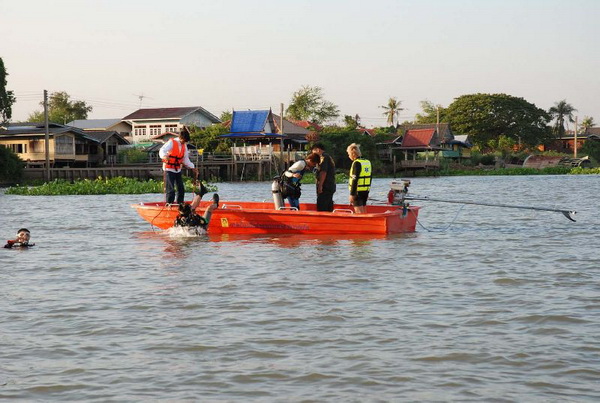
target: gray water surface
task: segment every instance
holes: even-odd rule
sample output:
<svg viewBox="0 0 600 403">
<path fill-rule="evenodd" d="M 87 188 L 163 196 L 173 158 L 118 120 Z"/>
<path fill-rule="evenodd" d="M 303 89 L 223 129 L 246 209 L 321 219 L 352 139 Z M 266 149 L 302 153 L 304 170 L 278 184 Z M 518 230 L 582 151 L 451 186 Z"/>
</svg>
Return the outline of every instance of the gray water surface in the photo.
<svg viewBox="0 0 600 403">
<path fill-rule="evenodd" d="M 576 224 L 559 214 L 424 202 L 417 233 L 376 238 L 355 236 L 279 236 L 170 238 L 165 232 L 155 231 L 128 206 L 134 202 L 161 200 L 161 195 L 23 197 L 0 194 L 0 237 L 11 238 L 19 227 L 29 227 L 36 246 L 28 250 L 0 250 L 0 397 L 28 401 L 511 401 L 598 401 L 600 397 L 600 258 L 598 254 L 600 176 L 469 177 L 413 179 L 411 189 L 414 195 L 578 210 Z M 262 200 L 270 198 L 269 183 L 218 184 L 221 200 Z M 384 200 L 390 180 L 376 179 L 371 197 Z M 314 201 L 314 185 L 304 185 L 303 201 Z M 339 184 L 336 202 L 347 201 L 347 189 Z"/>
</svg>

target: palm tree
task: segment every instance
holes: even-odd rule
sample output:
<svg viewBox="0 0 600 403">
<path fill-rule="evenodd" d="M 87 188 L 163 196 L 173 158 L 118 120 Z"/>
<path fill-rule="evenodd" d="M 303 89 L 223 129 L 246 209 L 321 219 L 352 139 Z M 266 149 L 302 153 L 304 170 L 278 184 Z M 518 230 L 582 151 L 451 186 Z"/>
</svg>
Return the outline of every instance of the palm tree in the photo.
<svg viewBox="0 0 600 403">
<path fill-rule="evenodd" d="M 405 110 L 401 106 L 402 101 L 398 101 L 396 97 L 390 97 L 388 101 L 387 105 L 379 106 L 386 111 L 382 114 L 387 117 L 387 122 L 389 126 L 394 126 L 394 120 L 398 121 L 398 116 L 401 110 Z"/>
<path fill-rule="evenodd" d="M 581 124 L 580 125 L 580 133 L 585 133 L 587 130 L 595 125 L 594 119 L 593 117 L 585 116 Z"/>
<path fill-rule="evenodd" d="M 556 120 L 553 130 L 555 135 L 559 138 L 563 137 L 565 133 L 565 129 L 564 125 L 566 119 L 570 122 L 574 122 L 573 117 L 573 112 L 577 111 L 573 106 L 566 102 L 566 100 L 562 100 L 555 103 L 555 105 L 549 109 L 548 113 Z"/>
</svg>

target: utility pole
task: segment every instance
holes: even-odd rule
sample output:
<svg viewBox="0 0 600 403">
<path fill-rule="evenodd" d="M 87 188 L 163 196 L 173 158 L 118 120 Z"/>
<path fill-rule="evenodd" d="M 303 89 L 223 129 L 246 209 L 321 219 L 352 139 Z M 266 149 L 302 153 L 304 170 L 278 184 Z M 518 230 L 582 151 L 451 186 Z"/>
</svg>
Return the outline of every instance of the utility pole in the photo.
<svg viewBox="0 0 600 403">
<path fill-rule="evenodd" d="M 577 158 L 577 147 L 578 149 L 577 140 L 577 136 L 578 122 L 578 118 L 576 115 L 575 119 L 575 123 L 574 138 L 574 158 Z"/>
<path fill-rule="evenodd" d="M 439 105 L 436 105 L 436 116 L 437 114 L 436 121 L 436 129 L 438 137 L 441 143 L 442 141 L 443 143 L 443 139 L 441 137 L 439 126 Z"/>
<path fill-rule="evenodd" d="M 283 126 L 283 122 L 284 104 L 280 102 L 280 133 L 282 136 L 280 139 L 280 152 L 281 164 L 280 171 L 283 171 L 285 168 L 285 164 L 283 159 L 284 153 L 284 142 L 283 137 L 284 133 Z"/>
<path fill-rule="evenodd" d="M 45 133 L 45 176 L 46 181 L 50 183 L 50 172 L 49 151 L 49 133 L 48 110 L 48 94 L 47 90 L 44 90 L 44 111 Z"/>
</svg>

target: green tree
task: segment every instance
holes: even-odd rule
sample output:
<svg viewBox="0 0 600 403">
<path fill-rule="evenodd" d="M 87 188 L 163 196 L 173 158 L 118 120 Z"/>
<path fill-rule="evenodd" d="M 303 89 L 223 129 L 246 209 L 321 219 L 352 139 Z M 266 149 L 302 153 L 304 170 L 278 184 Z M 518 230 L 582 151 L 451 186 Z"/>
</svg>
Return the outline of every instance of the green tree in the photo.
<svg viewBox="0 0 600 403">
<path fill-rule="evenodd" d="M 221 138 L 218 136 L 229 133 L 229 129 L 222 124 L 214 124 L 203 129 L 195 127 L 191 127 L 190 130 L 191 143 L 195 145 L 198 149 L 202 149 L 206 152 L 230 152 L 231 141 L 226 139 Z"/>
<path fill-rule="evenodd" d="M 424 114 L 416 114 L 415 119 L 415 123 L 420 124 L 432 124 L 437 123 L 438 115 L 439 110 L 439 121 L 441 122 L 445 121 L 446 109 L 439 105 L 434 105 L 431 101 L 425 100 L 420 103 Z"/>
<path fill-rule="evenodd" d="M 230 111 L 224 111 L 220 113 L 219 120 L 222 122 L 226 122 L 231 120 L 232 118 L 232 112 Z"/>
<path fill-rule="evenodd" d="M 351 143 L 356 143 L 360 144 L 363 157 L 369 159 L 375 167 L 379 161 L 374 138 L 363 134 L 356 130 L 347 127 L 333 126 L 326 126 L 320 133 L 319 141 L 325 145 L 327 151 L 334 159 L 337 168 L 342 169 L 349 169 L 352 161 L 348 158 L 346 150 Z"/>
<path fill-rule="evenodd" d="M 48 104 L 48 118 L 50 122 L 65 124 L 74 120 L 83 120 L 87 119 L 88 113 L 92 111 L 93 107 L 88 105 L 83 101 L 71 101 L 69 95 L 65 92 L 55 92 L 50 94 Z M 29 115 L 29 122 L 40 122 L 44 121 L 44 112 L 43 111 L 36 111 Z M 43 101 L 39 104 L 43 107 Z"/>
<path fill-rule="evenodd" d="M 394 122 L 398 123 L 398 118 L 400 111 L 402 111 L 401 105 L 402 101 L 398 101 L 396 97 L 389 97 L 387 105 L 379 106 L 386 111 L 382 114 L 387 118 L 387 124 L 394 127 Z"/>
<path fill-rule="evenodd" d="M 600 163 L 600 140 L 597 140 L 590 139 L 586 140 L 581 149 L 581 153 L 589 156 L 594 159 L 596 163 Z"/>
<path fill-rule="evenodd" d="M 594 127 L 595 124 L 594 119 L 593 117 L 585 116 L 581 124 L 580 125 L 578 133 L 584 133 L 590 128 Z"/>
<path fill-rule="evenodd" d="M 0 182 L 5 182 L 18 183 L 22 176 L 24 163 L 18 156 L 9 149 L 3 146 L 0 146 Z"/>
<path fill-rule="evenodd" d="M 4 62 L 0 56 L 0 124 L 7 123 L 11 119 L 12 113 L 12 105 L 16 100 L 14 96 L 13 91 L 7 91 L 6 88 L 7 82 L 6 77 L 8 74 L 5 69 Z"/>
<path fill-rule="evenodd" d="M 339 117 L 339 110 L 337 106 L 331 102 L 324 99 L 323 91 L 321 87 L 311 87 L 306 85 L 301 87 L 301 89 L 295 92 L 292 97 L 290 104 L 286 110 L 285 117 L 294 120 L 307 120 L 319 124 L 333 119 Z"/>
<path fill-rule="evenodd" d="M 573 106 L 566 102 L 566 100 L 560 100 L 562 101 L 556 102 L 554 106 L 550 108 L 548 112 L 553 119 L 555 119 L 555 123 L 553 127 L 553 132 L 558 138 L 562 138 L 565 134 L 565 120 L 568 120 L 570 122 L 574 122 L 573 116 L 573 112 L 577 111 Z"/>
<path fill-rule="evenodd" d="M 551 134 L 548 125 L 550 117 L 544 110 L 520 98 L 504 94 L 472 94 L 458 97 L 447 107 L 445 118 L 452 126 L 454 132 L 469 135 L 474 144 L 483 149 L 489 149 L 490 145 L 498 142 L 500 136 L 505 136 L 524 146 L 532 147 L 550 142 Z"/>
<path fill-rule="evenodd" d="M 360 124 L 360 118 L 358 114 L 354 116 L 348 115 L 344 115 L 344 120 L 346 128 L 353 129 L 353 130 L 357 128 Z"/>
</svg>

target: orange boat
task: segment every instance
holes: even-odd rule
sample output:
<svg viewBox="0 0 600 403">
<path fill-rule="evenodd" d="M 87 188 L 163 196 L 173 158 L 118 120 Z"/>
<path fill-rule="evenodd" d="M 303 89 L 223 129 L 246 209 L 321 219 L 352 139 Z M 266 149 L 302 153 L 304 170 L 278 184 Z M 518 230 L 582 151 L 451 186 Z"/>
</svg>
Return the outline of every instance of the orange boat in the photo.
<svg viewBox="0 0 600 403">
<path fill-rule="evenodd" d="M 355 214 L 349 205 L 334 205 L 334 212 L 318 212 L 315 204 L 301 204 L 301 210 L 293 210 L 289 208 L 275 209 L 272 202 L 221 201 L 219 207 L 213 211 L 208 230 L 211 234 L 316 234 L 383 234 L 406 233 L 415 231 L 419 207 L 390 205 L 368 205 L 366 214 Z M 167 205 L 162 201 L 152 203 L 141 203 L 132 205 L 142 217 L 152 225 L 162 229 L 167 229 L 173 226 L 178 210 L 178 205 Z M 202 214 L 211 201 L 203 201 L 196 210 L 198 214 Z"/>
</svg>

